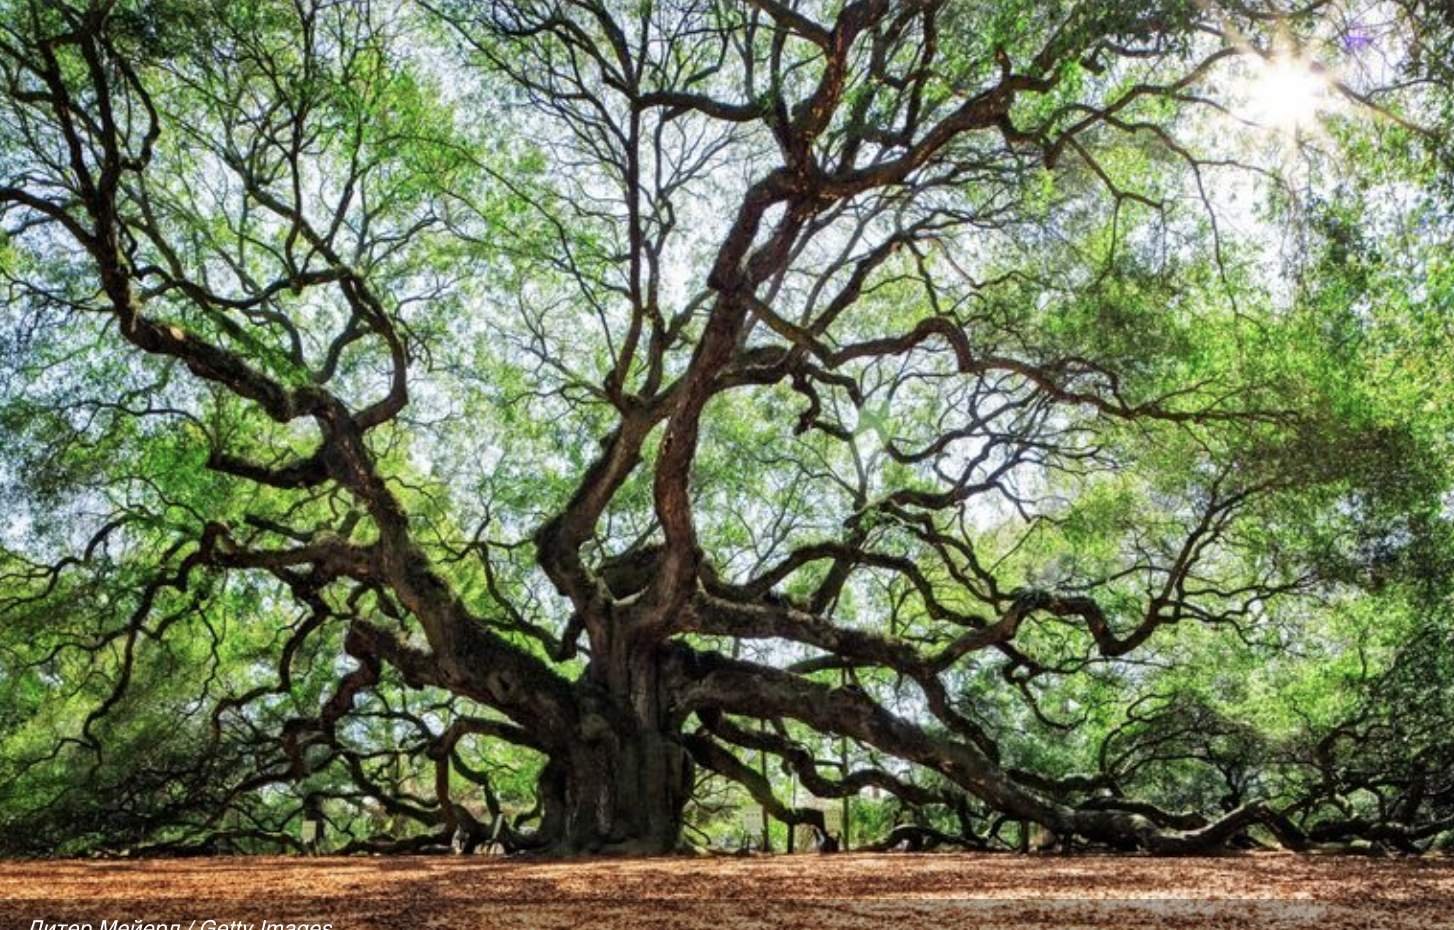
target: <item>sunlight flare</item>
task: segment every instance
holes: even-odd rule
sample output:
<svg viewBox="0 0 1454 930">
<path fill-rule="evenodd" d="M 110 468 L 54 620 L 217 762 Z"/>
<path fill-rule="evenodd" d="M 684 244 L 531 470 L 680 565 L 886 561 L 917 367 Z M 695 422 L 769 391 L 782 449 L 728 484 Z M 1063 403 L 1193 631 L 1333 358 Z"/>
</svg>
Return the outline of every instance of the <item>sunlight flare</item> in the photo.
<svg viewBox="0 0 1454 930">
<path fill-rule="evenodd" d="M 1278 55 L 1258 63 L 1249 83 L 1247 97 L 1248 116 L 1254 123 L 1271 130 L 1291 135 L 1314 125 L 1320 115 L 1331 103 L 1329 81 L 1316 63 L 1291 55 Z"/>
</svg>

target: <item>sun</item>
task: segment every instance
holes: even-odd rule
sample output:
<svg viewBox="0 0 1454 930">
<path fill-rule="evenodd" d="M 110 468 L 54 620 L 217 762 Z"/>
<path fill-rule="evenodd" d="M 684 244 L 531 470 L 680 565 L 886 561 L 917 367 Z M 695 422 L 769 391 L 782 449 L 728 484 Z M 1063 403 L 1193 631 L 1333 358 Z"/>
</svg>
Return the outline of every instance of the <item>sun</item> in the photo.
<svg viewBox="0 0 1454 930">
<path fill-rule="evenodd" d="M 1313 125 L 1321 112 L 1331 104 L 1329 82 L 1319 65 L 1294 56 L 1280 55 L 1259 61 L 1247 87 L 1247 115 L 1254 122 L 1268 129 L 1292 135 Z"/>
</svg>

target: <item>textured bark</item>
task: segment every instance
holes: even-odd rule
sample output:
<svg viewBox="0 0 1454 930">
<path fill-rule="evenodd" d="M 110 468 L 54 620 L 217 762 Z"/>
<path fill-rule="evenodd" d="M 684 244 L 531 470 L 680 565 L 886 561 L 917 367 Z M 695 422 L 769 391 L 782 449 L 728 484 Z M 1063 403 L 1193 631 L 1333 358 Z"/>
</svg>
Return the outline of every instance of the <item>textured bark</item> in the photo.
<svg viewBox="0 0 1454 930">
<path fill-rule="evenodd" d="M 693 764 L 661 702 L 660 666 L 653 646 L 634 649 L 625 644 L 593 661 L 577 689 L 580 717 L 566 751 L 554 757 L 542 781 L 548 795 L 545 832 L 559 832 L 550 847 L 561 852 L 666 853 L 678 847 L 682 813 L 693 786 Z"/>
</svg>

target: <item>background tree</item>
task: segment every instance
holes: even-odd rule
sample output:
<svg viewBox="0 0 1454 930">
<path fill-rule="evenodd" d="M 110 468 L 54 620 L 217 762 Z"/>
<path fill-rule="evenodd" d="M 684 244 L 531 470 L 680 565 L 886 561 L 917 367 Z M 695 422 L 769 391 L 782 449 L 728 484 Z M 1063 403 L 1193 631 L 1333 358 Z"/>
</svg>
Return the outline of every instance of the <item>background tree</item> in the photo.
<svg viewBox="0 0 1454 930">
<path fill-rule="evenodd" d="M 1011 845 L 1034 822 L 1065 842 L 1175 852 L 1231 843 L 1372 841 L 1420 850 L 1454 822 L 1448 739 L 1450 338 L 1449 17 L 1438 5 L 1313 3 L 639 2 L 54 2 L 11 0 L 0 6 L 0 207 L 3 211 L 5 482 L 0 837 L 11 851 L 134 844 L 181 850 L 287 845 L 304 805 L 318 801 L 355 848 L 429 847 L 507 813 L 506 846 L 545 851 L 667 851 L 719 813 L 724 781 L 786 823 L 823 824 L 820 810 L 793 803 L 784 778 L 825 799 L 881 789 L 912 813 L 918 841 Z"/>
</svg>

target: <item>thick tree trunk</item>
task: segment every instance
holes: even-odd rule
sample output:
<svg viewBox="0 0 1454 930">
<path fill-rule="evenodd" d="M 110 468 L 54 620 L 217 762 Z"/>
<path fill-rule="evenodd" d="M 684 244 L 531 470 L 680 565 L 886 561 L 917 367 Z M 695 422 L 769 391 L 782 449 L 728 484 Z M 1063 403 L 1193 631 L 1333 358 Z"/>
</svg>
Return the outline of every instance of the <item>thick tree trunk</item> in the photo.
<svg viewBox="0 0 1454 930">
<path fill-rule="evenodd" d="M 546 850 L 555 853 L 661 854 L 675 851 L 680 841 L 682 814 L 692 788 L 694 766 L 677 733 L 677 722 L 666 719 L 660 705 L 658 664 L 654 651 L 609 650 L 594 660 L 579 686 L 580 722 L 567 754 L 553 759 L 541 778 L 546 800 L 544 834 L 556 837 Z"/>
<path fill-rule="evenodd" d="M 614 734 L 591 745 L 582 745 L 567 765 L 552 765 L 543 777 L 548 799 L 545 827 L 558 838 L 545 851 L 560 854 L 595 853 L 630 854 L 660 854 L 675 851 L 680 837 L 682 812 L 690 790 L 691 766 L 680 744 L 660 733 L 641 731 L 626 739 Z"/>
</svg>

